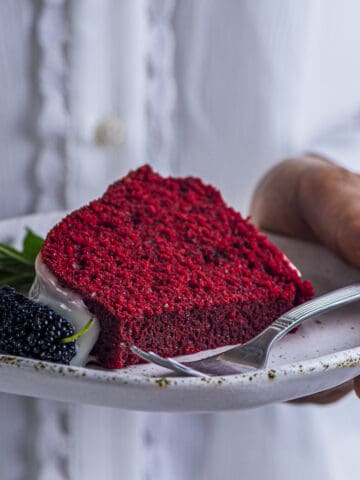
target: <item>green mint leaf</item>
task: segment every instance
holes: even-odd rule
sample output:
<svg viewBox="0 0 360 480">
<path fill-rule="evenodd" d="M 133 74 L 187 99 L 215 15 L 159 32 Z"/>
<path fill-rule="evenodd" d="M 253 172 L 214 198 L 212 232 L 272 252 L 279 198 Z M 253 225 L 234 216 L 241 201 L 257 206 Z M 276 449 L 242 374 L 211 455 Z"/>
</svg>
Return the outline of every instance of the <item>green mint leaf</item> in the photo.
<svg viewBox="0 0 360 480">
<path fill-rule="evenodd" d="M 3 258 L 3 262 L 9 259 L 13 260 L 14 262 L 18 262 L 19 265 L 32 266 L 33 262 L 25 257 L 24 257 L 23 253 L 5 244 L 0 243 L 0 253 Z"/>
<path fill-rule="evenodd" d="M 73 341 L 75 341 L 83 335 L 91 328 L 95 321 L 94 317 L 93 319 L 92 317 L 83 328 L 78 332 L 71 336 L 63 338 L 61 341 L 63 343 L 69 343 Z"/>
<path fill-rule="evenodd" d="M 43 244 L 44 240 L 30 229 L 28 227 L 23 243 L 23 251 L 22 253 L 24 257 L 34 263 L 37 256 L 40 251 Z"/>
<path fill-rule="evenodd" d="M 8 285 L 13 287 L 22 293 L 26 294 L 30 287 L 35 276 L 35 269 L 34 264 L 36 257 L 40 251 L 43 243 L 43 239 L 35 233 L 28 228 L 23 242 L 23 247 L 22 251 L 16 249 L 4 243 L 0 243 L 0 286 Z"/>
</svg>

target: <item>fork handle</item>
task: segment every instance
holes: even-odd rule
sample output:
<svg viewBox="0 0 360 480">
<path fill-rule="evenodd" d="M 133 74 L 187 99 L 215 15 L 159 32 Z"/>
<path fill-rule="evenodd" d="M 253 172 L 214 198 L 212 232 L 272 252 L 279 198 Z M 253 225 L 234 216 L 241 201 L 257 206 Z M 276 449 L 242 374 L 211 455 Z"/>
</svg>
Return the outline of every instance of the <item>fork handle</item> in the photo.
<svg viewBox="0 0 360 480">
<path fill-rule="evenodd" d="M 296 307 L 287 312 L 274 321 L 263 333 L 269 330 L 273 333 L 273 343 L 281 338 L 292 329 L 311 317 L 333 310 L 350 303 L 360 300 L 360 284 L 353 284 L 330 292 L 315 298 Z"/>
<path fill-rule="evenodd" d="M 294 328 L 309 318 L 335 309 L 350 303 L 360 300 L 360 284 L 354 284 L 349 286 L 338 289 L 317 297 L 294 308 L 282 315 L 258 335 L 246 343 L 231 349 L 223 353 L 219 357 L 232 362 L 250 365 L 257 368 L 263 368 L 266 364 L 269 353 L 273 344 Z"/>
</svg>

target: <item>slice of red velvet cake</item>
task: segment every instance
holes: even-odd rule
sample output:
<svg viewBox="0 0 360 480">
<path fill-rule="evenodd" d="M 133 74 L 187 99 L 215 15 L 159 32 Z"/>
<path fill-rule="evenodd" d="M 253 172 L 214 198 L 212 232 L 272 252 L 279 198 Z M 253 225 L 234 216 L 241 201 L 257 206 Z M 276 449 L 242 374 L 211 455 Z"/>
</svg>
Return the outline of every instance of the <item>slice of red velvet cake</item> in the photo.
<svg viewBox="0 0 360 480">
<path fill-rule="evenodd" d="M 145 165 L 109 187 L 103 197 L 72 213 L 50 231 L 41 250 L 42 261 L 63 287 L 79 294 L 89 310 L 99 320 L 101 331 L 93 352 L 102 367 L 118 368 L 141 361 L 128 350 L 130 345 L 134 344 L 145 350 L 152 350 L 163 356 L 173 356 L 246 341 L 255 336 L 281 314 L 296 305 L 312 297 L 313 291 L 309 282 L 303 282 L 285 256 L 236 211 L 227 207 L 217 191 L 196 178 L 162 178 Z"/>
</svg>

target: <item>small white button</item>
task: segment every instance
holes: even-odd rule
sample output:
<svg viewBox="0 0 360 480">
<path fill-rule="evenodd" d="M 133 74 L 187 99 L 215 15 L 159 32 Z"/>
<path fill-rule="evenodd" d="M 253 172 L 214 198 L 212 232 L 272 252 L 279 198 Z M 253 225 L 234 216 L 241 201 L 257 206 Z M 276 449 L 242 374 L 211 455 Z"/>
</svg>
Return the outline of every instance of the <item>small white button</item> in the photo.
<svg viewBox="0 0 360 480">
<path fill-rule="evenodd" d="M 96 126 L 95 131 L 95 140 L 96 144 L 100 145 L 109 146 L 117 146 L 121 145 L 124 141 L 125 135 L 125 128 L 123 123 L 120 118 L 114 116 L 110 116 L 105 118 Z"/>
</svg>

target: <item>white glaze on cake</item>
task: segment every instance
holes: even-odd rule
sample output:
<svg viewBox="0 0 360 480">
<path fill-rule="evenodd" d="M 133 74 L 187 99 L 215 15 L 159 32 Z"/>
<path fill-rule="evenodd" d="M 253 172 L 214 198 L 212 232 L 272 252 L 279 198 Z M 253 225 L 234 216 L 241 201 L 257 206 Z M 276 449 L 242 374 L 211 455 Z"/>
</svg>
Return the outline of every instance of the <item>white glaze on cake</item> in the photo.
<svg viewBox="0 0 360 480">
<path fill-rule="evenodd" d="M 90 353 L 98 338 L 100 331 L 99 321 L 90 313 L 80 296 L 68 289 L 61 287 L 55 276 L 51 273 L 42 260 L 40 253 L 35 263 L 36 276 L 29 295 L 32 300 L 48 306 L 60 315 L 68 320 L 74 327 L 76 332 L 80 331 L 89 321 L 91 317 L 95 319 L 94 323 L 88 331 L 77 340 L 78 344 L 78 350 L 74 358 L 72 359 L 71 364 L 76 366 L 85 365 L 89 359 Z"/>
</svg>

